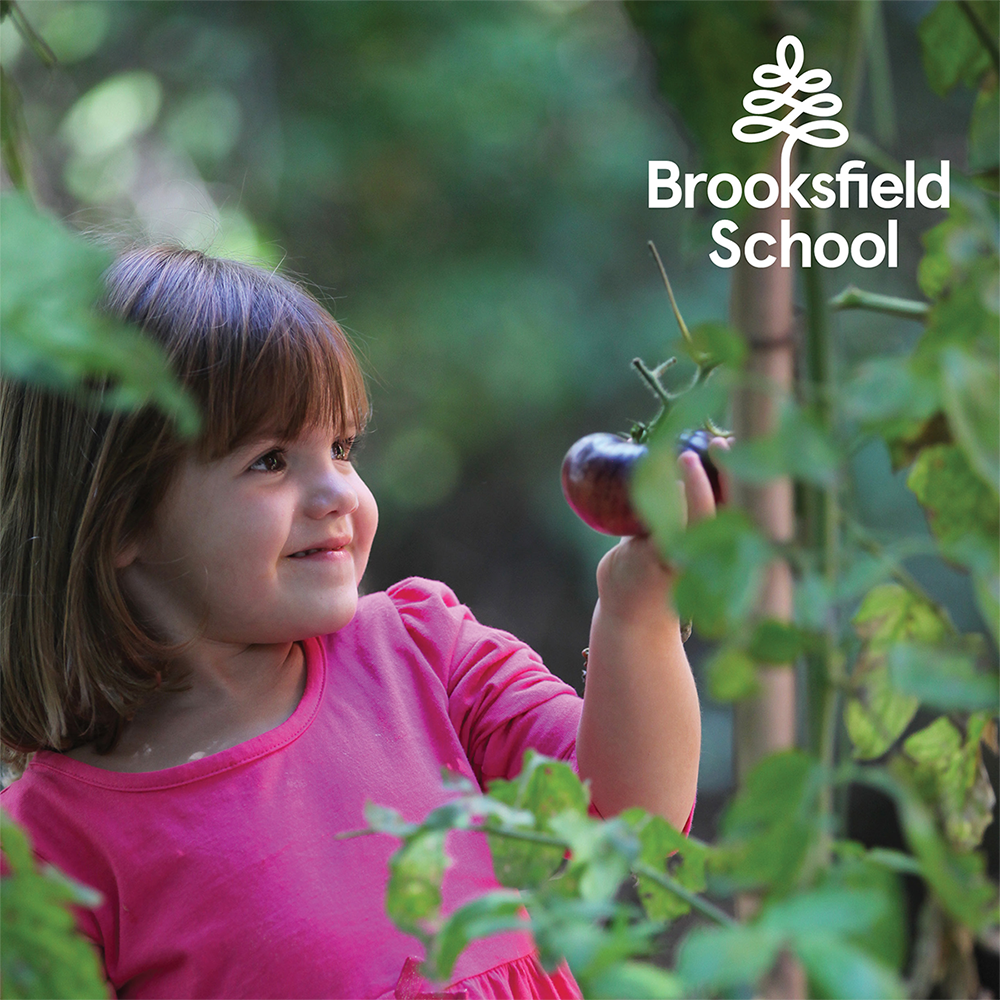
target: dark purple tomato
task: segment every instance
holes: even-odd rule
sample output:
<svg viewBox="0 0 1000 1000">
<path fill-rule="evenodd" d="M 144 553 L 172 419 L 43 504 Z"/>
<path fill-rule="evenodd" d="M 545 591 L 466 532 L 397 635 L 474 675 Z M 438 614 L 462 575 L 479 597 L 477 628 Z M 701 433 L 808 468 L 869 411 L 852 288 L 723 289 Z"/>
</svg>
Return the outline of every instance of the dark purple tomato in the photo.
<svg viewBox="0 0 1000 1000">
<path fill-rule="evenodd" d="M 562 464 L 561 477 L 563 491 L 569 505 L 584 522 L 599 532 L 618 536 L 643 535 L 649 533 L 630 504 L 629 485 L 636 464 L 647 452 L 646 446 L 610 433 L 596 433 L 581 438 L 568 451 Z M 724 502 L 724 492 L 718 470 L 709 456 L 708 445 L 712 437 L 706 430 L 684 431 L 678 439 L 677 451 L 693 450 L 698 455 L 708 476 L 717 505 Z"/>
<path fill-rule="evenodd" d="M 709 478 L 716 504 L 719 505 L 725 502 L 725 490 L 718 469 L 712 461 L 709 452 L 709 444 L 713 437 L 707 430 L 696 430 L 682 432 L 678 439 L 677 449 L 678 455 L 686 450 L 692 450 L 697 454 Z"/>
<path fill-rule="evenodd" d="M 610 433 L 595 433 L 579 439 L 569 450 L 563 461 L 561 475 L 563 492 L 571 508 L 587 524 L 599 532 L 619 536 L 639 535 L 648 533 L 634 512 L 629 499 L 629 483 L 636 464 L 646 453 L 646 446 Z"/>
</svg>

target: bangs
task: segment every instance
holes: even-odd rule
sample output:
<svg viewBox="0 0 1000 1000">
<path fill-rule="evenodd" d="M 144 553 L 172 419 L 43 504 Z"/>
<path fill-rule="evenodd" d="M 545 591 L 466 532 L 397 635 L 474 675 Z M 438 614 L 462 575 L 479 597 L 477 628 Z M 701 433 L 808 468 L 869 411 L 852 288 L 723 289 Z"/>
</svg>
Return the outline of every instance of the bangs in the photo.
<svg viewBox="0 0 1000 1000">
<path fill-rule="evenodd" d="M 190 389 L 200 406 L 204 428 L 195 448 L 202 459 L 218 459 L 252 438 L 270 436 L 289 441 L 311 426 L 329 427 L 335 435 L 361 433 L 370 412 L 363 377 L 353 351 L 342 329 L 308 292 L 283 277 L 249 265 L 207 257 L 199 252 L 161 247 L 132 252 L 119 259 L 108 274 L 108 309 L 143 328 L 165 346 L 179 380 Z"/>
</svg>

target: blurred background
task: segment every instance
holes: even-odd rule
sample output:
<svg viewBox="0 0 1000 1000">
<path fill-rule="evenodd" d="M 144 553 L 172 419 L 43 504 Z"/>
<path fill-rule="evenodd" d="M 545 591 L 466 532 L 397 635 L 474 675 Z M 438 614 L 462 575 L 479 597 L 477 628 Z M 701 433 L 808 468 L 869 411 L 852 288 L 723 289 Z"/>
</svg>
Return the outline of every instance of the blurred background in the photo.
<svg viewBox="0 0 1000 1000">
<path fill-rule="evenodd" d="M 19 7 L 59 59 L 49 70 L 25 46 L 9 18 L 0 29 L 0 60 L 21 92 L 36 197 L 71 225 L 115 246 L 164 239 L 280 269 L 311 287 L 351 336 L 367 372 L 375 413 L 357 463 L 380 503 L 381 524 L 364 586 L 375 591 L 411 573 L 445 580 L 482 621 L 511 631 L 538 649 L 552 670 L 578 687 L 596 589 L 593 569 L 612 541 L 589 530 L 570 512 L 561 495 L 558 472 L 565 449 L 584 432 L 624 430 L 657 409 L 629 366 L 635 355 L 654 365 L 678 350 L 676 326 L 646 241 L 657 243 L 687 322 L 726 318 L 729 274 L 708 262 L 714 212 L 647 209 L 647 161 L 669 158 L 694 171 L 702 155 L 658 91 L 658 69 L 628 10 L 616 2 L 117 2 L 22 0 Z M 954 174 L 963 168 L 971 93 L 960 88 L 942 100 L 925 83 L 915 28 L 932 3 L 897 2 L 878 7 L 884 60 L 860 87 L 855 142 L 868 134 L 888 158 L 918 160 L 917 175 L 950 158 Z M 881 539 L 924 532 L 923 514 L 879 443 L 855 453 L 845 506 Z M 863 312 L 834 317 L 835 368 L 846 375 L 866 357 L 904 352 L 920 334 L 918 324 Z M 850 265 L 823 275 L 830 296 L 853 281 L 873 291 L 918 298 L 919 235 L 941 214 L 919 209 L 900 213 L 899 268 L 857 271 Z M 701 804 L 694 831 L 706 838 L 732 783 L 730 709 L 705 696 Z M 831 69 L 835 94 L 846 85 L 833 54 L 846 46 L 850 3 L 787 1 L 782 6 L 806 45 L 806 63 Z M 950 610 L 961 630 L 979 627 L 967 580 L 932 557 L 914 557 L 909 568 Z M 884 225 L 885 214 L 833 209 L 823 225 L 846 235 Z M 728 39 L 714 37 L 710 19 L 702 44 L 706 63 L 726 64 Z M 688 647 L 697 672 L 708 650 L 695 634 Z M 719 112 L 729 123 L 743 113 L 737 106 Z M 733 4 L 701 3 L 721 15 Z"/>
</svg>

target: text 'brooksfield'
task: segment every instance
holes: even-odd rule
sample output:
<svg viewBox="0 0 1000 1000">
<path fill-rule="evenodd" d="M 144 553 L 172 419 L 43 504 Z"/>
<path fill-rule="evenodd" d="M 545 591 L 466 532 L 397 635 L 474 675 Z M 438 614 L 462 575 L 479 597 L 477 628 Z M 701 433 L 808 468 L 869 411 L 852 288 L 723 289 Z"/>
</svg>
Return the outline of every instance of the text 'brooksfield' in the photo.
<svg viewBox="0 0 1000 1000">
<path fill-rule="evenodd" d="M 684 173 L 682 182 L 680 168 L 670 160 L 649 160 L 649 208 L 697 207 L 699 201 L 727 210 L 744 201 L 754 209 L 764 209 L 780 203 L 780 207 L 821 208 L 915 208 L 947 209 L 950 205 L 950 162 L 942 159 L 939 172 L 926 173 L 917 178 L 914 160 L 906 160 L 903 177 L 887 171 L 871 178 L 864 170 L 865 160 L 847 160 L 836 173 L 798 173 L 793 180 L 764 173 L 752 174 L 744 184 L 733 174 Z M 806 233 L 791 233 L 789 221 L 783 219 L 779 240 L 767 232 L 748 235 L 742 247 L 727 236 L 740 228 L 733 220 L 721 219 L 712 228 L 713 241 L 722 249 L 708 254 L 713 263 L 721 267 L 734 267 L 744 254 L 748 263 L 756 267 L 791 266 L 793 244 L 798 246 L 802 267 L 811 267 L 813 258 L 823 267 L 839 268 L 850 256 L 856 265 L 869 268 L 885 263 L 890 267 L 897 266 L 898 228 L 896 219 L 888 220 L 884 238 L 877 232 L 860 233 L 850 243 L 839 233 L 825 233 L 813 242 Z M 778 255 L 760 253 L 760 245 L 778 246 Z"/>
</svg>

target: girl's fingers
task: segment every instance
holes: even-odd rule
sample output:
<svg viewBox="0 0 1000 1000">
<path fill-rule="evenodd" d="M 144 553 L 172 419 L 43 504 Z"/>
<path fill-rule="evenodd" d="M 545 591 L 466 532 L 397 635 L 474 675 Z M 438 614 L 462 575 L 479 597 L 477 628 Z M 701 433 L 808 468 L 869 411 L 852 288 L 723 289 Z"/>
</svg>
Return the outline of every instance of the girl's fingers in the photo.
<svg viewBox="0 0 1000 1000">
<path fill-rule="evenodd" d="M 698 455 L 694 451 L 686 450 L 677 458 L 683 480 L 687 512 L 687 524 L 692 524 L 706 517 L 711 517 L 715 511 L 715 503 L 710 481 Z"/>
<path fill-rule="evenodd" d="M 721 463 L 717 461 L 713 463 L 719 475 L 720 498 L 719 503 L 727 503 L 731 495 L 729 477 L 727 472 L 723 467 Z M 732 440 L 718 436 L 713 438 L 709 443 L 709 452 L 728 451 Z"/>
</svg>

